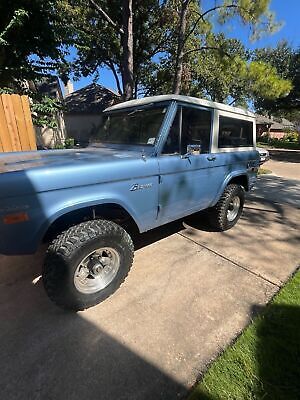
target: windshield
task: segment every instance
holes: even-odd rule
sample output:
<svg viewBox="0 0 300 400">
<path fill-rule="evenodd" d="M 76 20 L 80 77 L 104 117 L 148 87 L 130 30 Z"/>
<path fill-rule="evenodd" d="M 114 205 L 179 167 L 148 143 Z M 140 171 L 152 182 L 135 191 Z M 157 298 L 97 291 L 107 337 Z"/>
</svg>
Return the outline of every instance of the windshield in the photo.
<svg viewBox="0 0 300 400">
<path fill-rule="evenodd" d="M 94 139 L 95 142 L 119 144 L 144 145 L 154 146 L 167 108 L 166 106 L 161 106 L 157 107 L 152 107 L 147 109 L 139 108 L 129 111 L 122 111 L 110 114 L 104 114 L 102 123 Z"/>
</svg>

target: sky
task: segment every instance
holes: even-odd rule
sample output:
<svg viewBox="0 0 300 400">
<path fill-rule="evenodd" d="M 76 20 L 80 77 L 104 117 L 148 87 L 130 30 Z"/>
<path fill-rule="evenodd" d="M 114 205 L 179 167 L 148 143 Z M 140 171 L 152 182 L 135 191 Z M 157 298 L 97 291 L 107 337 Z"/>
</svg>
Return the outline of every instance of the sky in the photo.
<svg viewBox="0 0 300 400">
<path fill-rule="evenodd" d="M 263 47 L 275 47 L 278 42 L 285 39 L 295 48 L 300 47 L 300 0 L 272 0 L 271 2 L 270 9 L 275 12 L 276 20 L 282 22 L 282 26 L 280 30 L 271 35 L 265 36 L 258 41 L 252 42 L 249 39 L 249 30 L 235 21 L 222 27 L 222 31 L 229 37 L 234 37 L 241 40 L 247 48 L 251 49 Z M 111 72 L 107 69 L 103 68 L 101 71 L 98 83 L 106 87 L 116 90 L 115 82 Z M 82 78 L 78 81 L 74 82 L 74 89 L 77 90 L 91 83 L 93 78 L 88 77 L 86 78 Z"/>
</svg>

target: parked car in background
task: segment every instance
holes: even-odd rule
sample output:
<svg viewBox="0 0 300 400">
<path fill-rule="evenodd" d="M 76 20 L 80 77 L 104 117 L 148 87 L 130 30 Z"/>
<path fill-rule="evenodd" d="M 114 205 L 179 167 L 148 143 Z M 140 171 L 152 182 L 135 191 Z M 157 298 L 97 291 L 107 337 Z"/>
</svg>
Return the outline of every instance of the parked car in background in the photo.
<svg viewBox="0 0 300 400">
<path fill-rule="evenodd" d="M 10 255 L 34 253 L 42 241 L 51 241 L 47 251 L 42 274 L 44 286 L 50 298 L 58 305 L 73 310 L 82 310 L 100 302 L 116 291 L 126 277 L 133 262 L 134 250 L 132 236 L 133 232 L 144 232 L 180 218 L 205 209 L 213 230 L 224 231 L 233 227 L 241 216 L 246 192 L 254 186 L 259 165 L 259 155 L 256 149 L 255 117 L 252 113 L 226 105 L 190 97 L 175 95 L 164 95 L 125 102 L 106 109 L 97 138 L 98 143 L 84 149 L 53 150 L 0 154 L 0 253 Z"/>
<path fill-rule="evenodd" d="M 256 147 L 256 149 L 259 153 L 260 161 L 260 165 L 262 165 L 262 164 L 270 159 L 270 155 L 268 150 L 264 148 L 260 147 Z"/>
</svg>

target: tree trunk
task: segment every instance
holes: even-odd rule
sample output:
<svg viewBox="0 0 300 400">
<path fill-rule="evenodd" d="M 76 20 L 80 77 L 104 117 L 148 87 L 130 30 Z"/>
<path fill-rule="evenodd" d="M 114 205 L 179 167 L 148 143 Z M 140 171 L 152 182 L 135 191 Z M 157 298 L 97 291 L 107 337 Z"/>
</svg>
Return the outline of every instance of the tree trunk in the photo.
<svg viewBox="0 0 300 400">
<path fill-rule="evenodd" d="M 123 8 L 122 12 L 123 16 L 123 30 L 124 32 L 121 36 L 122 46 L 123 50 L 122 61 L 122 66 L 121 70 L 122 74 L 123 92 L 123 97 L 125 101 L 133 98 L 134 92 L 133 66 L 133 23 L 132 4 L 132 0 L 123 0 Z"/>
<path fill-rule="evenodd" d="M 182 79 L 183 68 L 184 46 L 186 29 L 187 21 L 187 15 L 189 0 L 182 0 L 181 4 L 180 17 L 178 29 L 178 37 L 175 68 L 175 73 L 173 85 L 173 94 L 179 94 L 181 89 Z"/>
</svg>

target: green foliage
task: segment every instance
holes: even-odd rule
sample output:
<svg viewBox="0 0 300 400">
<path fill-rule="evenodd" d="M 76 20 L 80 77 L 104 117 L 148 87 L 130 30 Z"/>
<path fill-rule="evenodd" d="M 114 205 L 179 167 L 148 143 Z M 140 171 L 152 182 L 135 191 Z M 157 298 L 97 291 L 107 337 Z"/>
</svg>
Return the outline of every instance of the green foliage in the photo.
<svg viewBox="0 0 300 400">
<path fill-rule="evenodd" d="M 252 99 L 259 110 L 281 109 L 287 98 L 289 106 L 299 100 L 299 71 L 300 61 L 287 45 L 278 46 L 276 51 L 271 49 L 258 51 L 253 55 L 237 40 L 216 33 L 222 24 L 239 21 L 250 29 L 253 38 L 278 29 L 279 24 L 275 22 L 274 16 L 269 9 L 270 0 L 217 0 L 212 3 L 190 0 L 188 4 L 186 30 L 184 36 L 181 94 L 193 95 L 244 106 Z M 104 66 L 114 74 L 120 95 L 123 91 L 122 76 L 123 49 L 120 31 L 123 27 L 122 4 L 119 0 L 94 0 L 107 13 L 116 26 L 112 26 L 96 9 L 90 1 L 82 0 L 16 0 L 0 3 L 0 87 L 9 87 L 19 94 L 24 92 L 24 80 L 35 80 L 42 74 L 55 70 L 65 83 L 71 74 L 76 80 L 83 76 L 89 76 L 97 81 Z M 133 24 L 133 78 L 135 87 L 134 96 L 165 93 L 172 92 L 175 73 L 178 48 L 180 10 L 183 0 L 150 0 L 146 2 L 141 0 L 133 0 L 134 19 Z M 61 108 L 55 99 L 48 98 L 36 98 L 32 95 L 35 122 L 40 125 L 46 124 L 53 127 L 54 121 L 49 118 Z M 76 47 L 76 55 L 72 62 L 67 61 L 68 51 L 70 45 Z M 290 94 L 282 100 L 274 100 L 288 94 L 291 89 Z M 298 105 L 291 109 L 297 110 Z"/>
<path fill-rule="evenodd" d="M 75 142 L 74 138 L 66 138 L 64 142 L 65 146 L 66 149 L 70 149 L 74 147 L 75 146 Z"/>
<path fill-rule="evenodd" d="M 287 96 L 282 98 L 273 98 L 271 101 L 263 96 L 258 96 L 255 100 L 255 105 L 258 111 L 280 116 L 284 115 L 289 119 L 296 121 L 300 121 L 300 50 L 293 50 L 285 41 L 278 44 L 276 48 L 267 48 L 256 50 L 253 58 L 258 61 L 263 61 L 267 62 L 274 67 L 281 78 L 290 80 L 292 88 Z"/>
<path fill-rule="evenodd" d="M 242 399 L 257 400 L 265 399 L 270 400 L 285 399 L 294 400 L 299 399 L 300 383 L 299 359 L 300 355 L 299 345 L 300 337 L 300 313 L 299 309 L 300 299 L 300 272 L 298 271 L 283 288 L 275 298 L 260 314 L 254 321 L 230 347 L 213 363 L 191 395 L 188 400 L 238 400 Z"/>
<path fill-rule="evenodd" d="M 245 77 L 248 81 L 254 98 L 258 96 L 264 97 L 266 99 L 274 99 L 285 96 L 291 91 L 292 85 L 290 81 L 282 78 L 281 79 L 274 67 L 261 61 L 253 61 L 249 64 L 247 73 Z"/>
<path fill-rule="evenodd" d="M 62 60 L 64 56 L 63 45 L 69 45 L 69 26 L 64 23 L 63 15 L 59 12 L 60 6 L 60 0 L 47 0 L 43 1 L 37 0 L 16 0 L 12 1 L 0 1 L 0 87 L 7 86 L 22 86 L 23 79 L 34 79 L 37 73 L 40 73 L 50 68 L 54 69 Z"/>
<path fill-rule="evenodd" d="M 37 126 L 42 126 L 40 127 L 46 126 L 53 129 L 57 129 L 57 121 L 56 117 L 58 112 L 62 111 L 63 107 L 62 103 L 58 99 L 45 95 L 40 95 L 36 93 L 31 93 L 30 97 L 32 100 L 31 108 L 32 114 L 33 123 Z"/>
<path fill-rule="evenodd" d="M 298 150 L 300 149 L 300 138 L 299 133 L 295 132 L 290 132 L 292 133 L 288 133 L 282 138 L 274 138 L 267 134 L 263 135 L 259 138 L 259 142 L 256 144 L 259 146 L 261 145 L 266 146 L 270 148 L 274 147 L 275 148 L 289 149 Z"/>
<path fill-rule="evenodd" d="M 272 99 L 287 95 L 291 89 L 291 83 L 279 75 L 274 67 L 254 59 L 239 40 L 226 38 L 223 34 L 213 34 L 215 20 L 212 16 L 217 16 L 220 24 L 227 23 L 233 18 L 240 18 L 243 24 L 247 24 L 250 28 L 253 36 L 261 34 L 263 30 L 269 32 L 278 28 L 278 24 L 274 23 L 274 16 L 269 11 L 269 1 L 266 0 L 255 2 L 248 1 L 216 1 L 212 8 L 205 10 L 201 8 L 201 3 L 193 0 L 190 4 L 187 16 L 187 24 L 182 78 L 181 93 L 203 97 L 214 100 L 247 107 L 247 102 L 258 97 Z M 172 83 L 175 70 L 176 49 L 175 42 L 178 33 L 179 13 L 178 13 L 180 1 L 173 0 L 167 2 L 167 7 L 174 17 L 172 23 L 165 27 L 170 32 L 169 37 L 164 46 L 165 50 L 156 64 L 152 63 L 147 74 L 142 75 L 142 85 L 144 89 L 144 93 L 148 95 L 172 92 Z"/>
<path fill-rule="evenodd" d="M 50 128 L 57 129 L 57 113 L 63 111 L 63 105 L 58 99 L 51 97 L 47 95 L 43 95 L 25 88 L 26 89 L 20 90 L 18 94 L 21 94 L 29 96 L 31 106 L 31 110 L 33 123 L 37 126 L 43 127 L 46 126 Z M 9 87 L 10 88 L 4 87 L 0 89 L 0 94 L 16 94 L 16 89 Z"/>
<path fill-rule="evenodd" d="M 67 138 L 62 142 L 56 143 L 54 147 L 56 149 L 70 149 L 74 148 L 75 144 L 75 142 L 74 138 Z"/>
<path fill-rule="evenodd" d="M 297 132 L 289 132 L 284 135 L 283 140 L 286 142 L 294 143 L 298 143 L 299 141 L 299 136 L 300 134 Z"/>
</svg>

